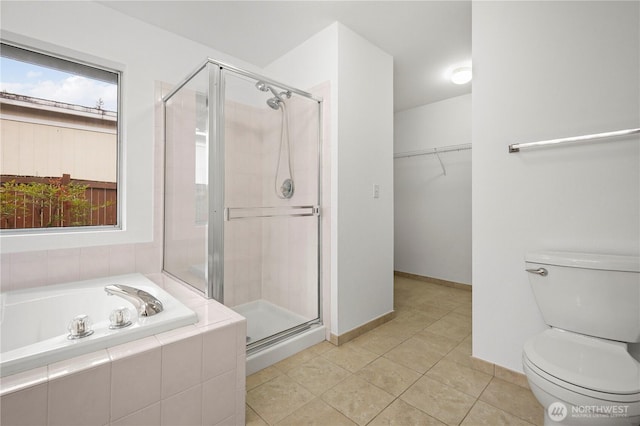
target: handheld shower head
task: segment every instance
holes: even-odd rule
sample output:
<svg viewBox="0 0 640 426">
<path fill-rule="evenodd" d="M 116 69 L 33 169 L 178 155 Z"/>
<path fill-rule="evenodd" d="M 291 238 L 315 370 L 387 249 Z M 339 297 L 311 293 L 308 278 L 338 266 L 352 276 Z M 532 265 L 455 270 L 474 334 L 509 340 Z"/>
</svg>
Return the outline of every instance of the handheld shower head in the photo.
<svg viewBox="0 0 640 426">
<path fill-rule="evenodd" d="M 275 110 L 280 109 L 280 103 L 284 101 L 284 98 L 291 98 L 291 91 L 284 91 L 279 93 L 270 85 L 263 81 L 257 81 L 255 87 L 259 90 L 265 92 L 271 91 L 274 96 L 266 101 L 269 107 Z"/>
<path fill-rule="evenodd" d="M 280 103 L 283 101 L 279 98 L 273 97 L 274 98 L 269 98 L 266 102 L 268 106 L 275 110 L 281 109 L 280 108 Z"/>
</svg>

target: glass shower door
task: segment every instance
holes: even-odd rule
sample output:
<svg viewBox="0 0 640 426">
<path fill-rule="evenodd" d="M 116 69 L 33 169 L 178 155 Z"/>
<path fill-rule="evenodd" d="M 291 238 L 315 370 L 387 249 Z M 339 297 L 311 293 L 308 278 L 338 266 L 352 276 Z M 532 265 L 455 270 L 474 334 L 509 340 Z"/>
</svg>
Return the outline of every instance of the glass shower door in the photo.
<svg viewBox="0 0 640 426">
<path fill-rule="evenodd" d="M 248 354 L 321 323 L 319 259 L 320 231 L 319 211 L 320 177 L 320 102 L 305 92 L 285 87 L 230 66 L 208 60 L 163 98 L 165 106 L 165 222 L 163 270 L 247 317 Z"/>
<path fill-rule="evenodd" d="M 222 70 L 223 115 L 224 121 L 222 132 L 225 155 L 224 180 L 224 303 L 247 318 L 248 336 L 248 350 L 261 347 L 319 321 L 319 147 L 319 102 L 264 82 L 229 70 Z"/>
</svg>

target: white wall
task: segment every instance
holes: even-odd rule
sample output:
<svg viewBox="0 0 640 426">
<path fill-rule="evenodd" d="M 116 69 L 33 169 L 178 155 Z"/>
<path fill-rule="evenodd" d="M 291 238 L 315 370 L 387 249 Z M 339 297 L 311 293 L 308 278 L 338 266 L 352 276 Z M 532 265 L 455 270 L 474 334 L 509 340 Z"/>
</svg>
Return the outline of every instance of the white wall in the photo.
<svg viewBox="0 0 640 426">
<path fill-rule="evenodd" d="M 334 186 L 337 191 L 337 293 L 334 295 L 339 323 L 336 325 L 338 334 L 342 334 L 393 310 L 393 58 L 341 24 L 338 33 L 338 72 L 339 76 L 337 162 L 337 182 Z M 374 184 L 379 184 L 379 199 L 372 198 L 372 188 Z"/>
<path fill-rule="evenodd" d="M 1 240 L 3 253 L 35 250 L 45 250 L 113 244 L 147 242 L 152 240 L 153 220 L 154 106 L 157 101 L 154 91 L 155 81 L 178 83 L 209 56 L 249 69 L 255 68 L 235 58 L 128 17 L 94 2 L 46 2 L 3 2 L 0 24 L 3 39 L 100 64 L 112 66 L 123 71 L 124 187 L 124 230 L 104 232 L 74 232 L 12 236 L 2 235 Z"/>
<path fill-rule="evenodd" d="M 445 175 L 436 154 L 394 159 L 394 259 L 395 270 L 430 277 L 471 285 L 471 150 L 438 154 L 446 171 Z M 471 143 L 471 93 L 396 113 L 394 119 L 394 152 L 398 153 Z"/>
<path fill-rule="evenodd" d="M 545 328 L 524 271 L 524 254 L 530 250 L 551 249 L 638 255 L 640 251 L 640 148 L 637 136 L 589 144 L 531 150 L 509 155 L 508 144 L 640 127 L 640 2 L 473 2 L 473 59 L 474 65 L 473 110 L 473 354 L 477 357 L 521 372 L 521 353 L 524 341 Z"/>
</svg>

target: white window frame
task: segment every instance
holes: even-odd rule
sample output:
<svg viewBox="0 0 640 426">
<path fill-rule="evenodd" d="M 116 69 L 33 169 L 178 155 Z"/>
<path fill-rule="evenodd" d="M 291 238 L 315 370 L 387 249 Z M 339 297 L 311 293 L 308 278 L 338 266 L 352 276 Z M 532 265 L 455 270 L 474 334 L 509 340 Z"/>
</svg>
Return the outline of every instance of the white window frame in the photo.
<svg viewBox="0 0 640 426">
<path fill-rule="evenodd" d="M 92 226 L 1 230 L 0 235 L 0 254 L 4 254 L 45 250 L 52 250 L 144 242 L 145 238 L 140 238 L 139 232 L 133 232 L 127 229 L 127 189 L 125 168 L 126 154 L 126 113 L 123 100 L 126 92 L 126 68 L 124 64 L 98 57 L 88 54 L 3 30 L 0 30 L 0 40 L 4 44 L 35 52 L 118 74 L 118 117 L 117 130 L 118 134 L 117 173 L 117 201 L 118 199 L 117 226 Z"/>
</svg>

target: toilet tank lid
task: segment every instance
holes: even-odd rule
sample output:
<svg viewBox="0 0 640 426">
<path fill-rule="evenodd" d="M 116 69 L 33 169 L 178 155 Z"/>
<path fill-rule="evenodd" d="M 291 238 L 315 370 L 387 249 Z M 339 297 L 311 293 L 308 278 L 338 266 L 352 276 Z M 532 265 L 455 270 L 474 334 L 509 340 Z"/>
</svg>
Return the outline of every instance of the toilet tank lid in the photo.
<svg viewBox="0 0 640 426">
<path fill-rule="evenodd" d="M 572 252 L 550 251 L 538 251 L 536 252 L 530 252 L 525 255 L 525 262 L 549 265 L 602 270 L 634 272 L 640 272 L 640 256 L 630 256 L 603 254 Z"/>
</svg>

